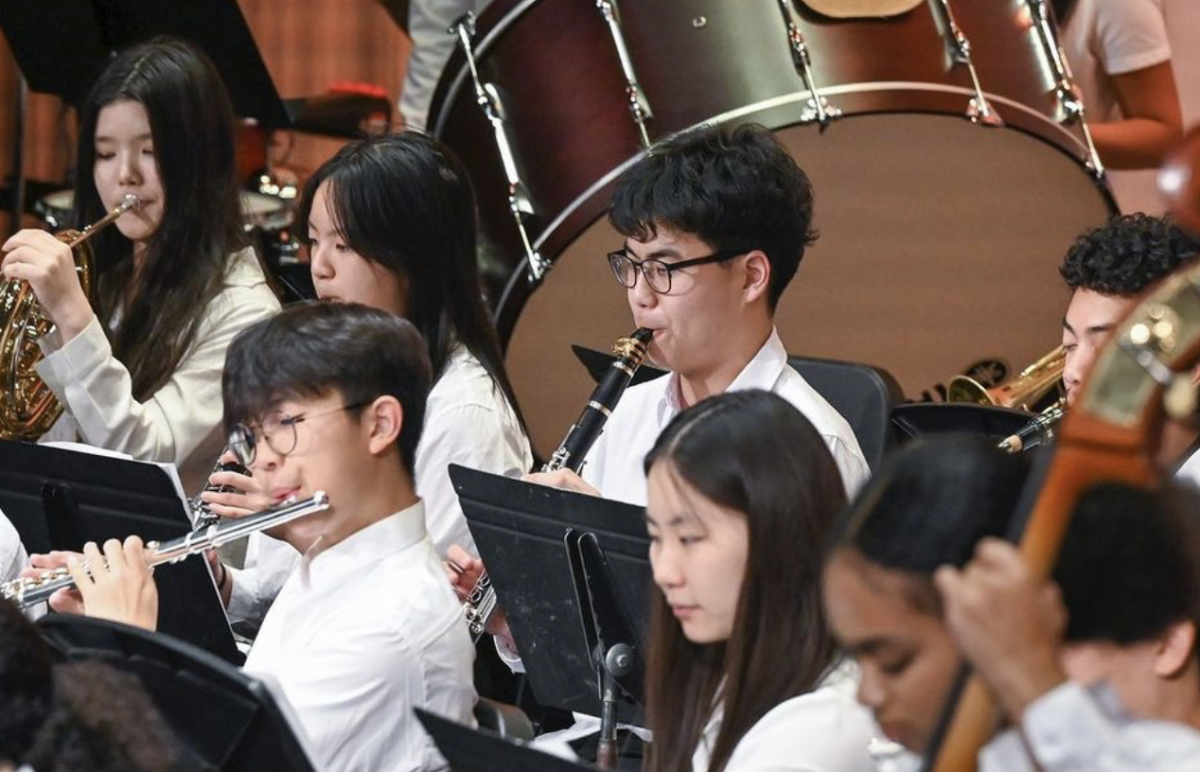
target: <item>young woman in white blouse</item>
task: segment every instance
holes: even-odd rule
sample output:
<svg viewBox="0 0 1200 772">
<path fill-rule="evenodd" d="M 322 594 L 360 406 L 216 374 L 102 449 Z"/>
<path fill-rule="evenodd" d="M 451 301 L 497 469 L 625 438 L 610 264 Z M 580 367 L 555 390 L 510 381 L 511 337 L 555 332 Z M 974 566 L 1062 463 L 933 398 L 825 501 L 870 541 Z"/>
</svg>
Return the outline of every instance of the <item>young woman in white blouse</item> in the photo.
<svg viewBox="0 0 1200 772">
<path fill-rule="evenodd" d="M 436 374 L 416 459 L 416 490 L 425 503 L 428 531 L 440 556 L 456 543 L 473 552 L 475 547 L 446 470 L 451 463 L 502 474 L 520 475 L 532 468 L 532 454 L 503 365 L 498 338 L 483 299 L 477 266 L 474 195 L 465 169 L 447 148 L 423 134 L 408 132 L 349 143 L 310 177 L 299 209 L 300 222 L 307 228 L 313 283 L 321 300 L 355 302 L 389 311 L 410 320 L 425 337 Z M 252 549 L 253 574 L 237 574 L 230 614 L 251 620 L 261 616 L 297 556 L 285 546 L 260 538 Z M 254 496 L 208 493 L 205 497 L 219 514 L 240 514 L 255 508 Z M 213 476 L 213 481 L 251 489 L 253 481 L 230 472 Z"/>
<path fill-rule="evenodd" d="M 91 239 L 100 274 L 94 299 L 84 294 L 69 247 L 49 233 L 32 229 L 20 231 L 3 244 L 3 277 L 27 280 L 57 331 L 40 342 L 46 355 L 37 371 L 62 403 L 66 412 L 42 439 L 75 440 L 129 454 L 140 460 L 176 463 L 187 488 L 199 489 L 222 446 L 221 374 L 228 345 L 238 331 L 278 311 L 278 303 L 243 232 L 234 162 L 234 120 L 227 93 L 213 65 L 201 51 L 185 41 L 162 38 L 124 50 L 101 72 L 81 110 L 74 219 L 79 227 L 97 220 L 132 193 L 142 204 Z"/>
<path fill-rule="evenodd" d="M 647 516 L 654 580 L 645 686 L 647 725 L 653 732 L 646 769 L 653 772 L 691 768 L 695 772 L 749 772 L 753 770 L 802 770 L 806 772 L 865 772 L 873 769 L 868 749 L 873 730 L 869 714 L 856 704 L 854 667 L 842 663 L 823 615 L 819 582 L 822 550 L 845 499 L 839 472 L 820 435 L 794 407 L 778 396 L 764 391 L 739 391 L 712 397 L 681 413 L 667 427 L 647 457 L 648 495 Z"/>
</svg>

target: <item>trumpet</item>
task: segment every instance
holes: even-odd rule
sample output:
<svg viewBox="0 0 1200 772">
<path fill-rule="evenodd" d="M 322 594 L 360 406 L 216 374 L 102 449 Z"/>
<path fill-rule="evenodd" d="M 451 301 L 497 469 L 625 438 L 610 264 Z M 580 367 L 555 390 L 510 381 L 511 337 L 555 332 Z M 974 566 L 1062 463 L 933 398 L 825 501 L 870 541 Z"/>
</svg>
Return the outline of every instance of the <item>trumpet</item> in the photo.
<svg viewBox="0 0 1200 772">
<path fill-rule="evenodd" d="M 999 386 L 988 388 L 968 376 L 956 376 L 949 381 L 946 401 L 1013 408 L 1029 411 L 1043 397 L 1056 387 L 1063 374 L 1066 356 L 1065 349 L 1060 345 L 1021 371 L 1015 378 Z"/>
<path fill-rule="evenodd" d="M 616 357 L 609 371 L 596 387 L 582 413 L 541 471 L 545 472 L 568 469 L 577 473 L 582 469 L 587 453 L 600 435 L 606 422 L 646 356 L 653 330 L 639 328 L 628 337 L 618 339 L 612 348 Z M 486 571 L 477 580 L 464 605 L 469 630 L 473 640 L 478 641 L 497 606 L 496 591 Z M 451 569 L 462 572 L 460 568 L 451 564 Z"/>
<path fill-rule="evenodd" d="M 46 432 L 62 413 L 62 407 L 53 394 L 36 373 L 35 366 L 42 356 L 38 341 L 53 330 L 53 323 L 45 317 L 29 284 L 19 280 L 7 280 L 0 283 L 0 437 L 11 439 L 36 439 Z M 90 298 L 94 263 L 92 251 L 86 241 L 126 212 L 140 210 L 141 200 L 128 193 L 122 201 L 102 218 L 81 231 L 70 230 L 55 234 L 73 250 L 77 269 L 84 293 Z"/>
<path fill-rule="evenodd" d="M 328 509 L 330 504 L 327 494 L 321 490 L 308 499 L 292 502 L 252 515 L 203 526 L 181 537 L 162 543 L 151 541 L 145 547 L 153 552 L 149 565 L 178 562 L 191 555 L 221 546 L 259 531 L 287 523 Z M 63 567 L 46 573 L 37 578 L 19 578 L 0 584 L 0 596 L 23 609 L 47 600 L 57 591 L 74 585 L 74 580 L 67 568 Z"/>
</svg>

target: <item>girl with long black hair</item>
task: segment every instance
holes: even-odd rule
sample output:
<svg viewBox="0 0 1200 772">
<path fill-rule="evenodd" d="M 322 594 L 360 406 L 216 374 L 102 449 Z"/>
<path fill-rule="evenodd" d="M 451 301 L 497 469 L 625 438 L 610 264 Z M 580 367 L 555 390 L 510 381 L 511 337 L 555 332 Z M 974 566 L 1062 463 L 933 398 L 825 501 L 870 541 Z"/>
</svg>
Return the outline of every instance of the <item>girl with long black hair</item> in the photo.
<svg viewBox="0 0 1200 772">
<path fill-rule="evenodd" d="M 842 662 L 822 611 L 820 581 L 822 550 L 846 498 L 838 469 L 820 435 L 801 413 L 780 397 L 764 391 L 738 391 L 712 397 L 679 414 L 662 433 L 645 462 L 648 478 L 647 524 L 651 539 L 650 555 L 657 591 L 652 594 L 645 694 L 647 725 L 653 732 L 646 770 L 664 772 L 691 768 L 695 772 L 747 772 L 751 770 L 803 770 L 807 772 L 855 772 L 873 769 L 868 750 L 872 729 L 869 715 L 854 702 L 854 667 Z"/>
<path fill-rule="evenodd" d="M 228 95 L 213 65 L 200 50 L 181 40 L 161 38 L 122 51 L 101 73 L 82 108 L 74 218 L 79 228 L 97 220 L 132 193 L 143 203 L 91 239 L 99 269 L 98 293 L 89 300 L 80 283 L 69 247 L 43 230 L 22 230 L 2 245 L 4 278 L 27 280 L 57 332 L 40 342 L 46 355 L 37 371 L 65 407 L 65 413 L 42 439 L 75 440 L 129 454 L 140 460 L 176 463 L 187 489 L 199 489 L 222 445 L 221 375 L 227 346 L 238 331 L 278 311 L 279 305 L 243 232 L 234 166 L 234 123 Z"/>
</svg>

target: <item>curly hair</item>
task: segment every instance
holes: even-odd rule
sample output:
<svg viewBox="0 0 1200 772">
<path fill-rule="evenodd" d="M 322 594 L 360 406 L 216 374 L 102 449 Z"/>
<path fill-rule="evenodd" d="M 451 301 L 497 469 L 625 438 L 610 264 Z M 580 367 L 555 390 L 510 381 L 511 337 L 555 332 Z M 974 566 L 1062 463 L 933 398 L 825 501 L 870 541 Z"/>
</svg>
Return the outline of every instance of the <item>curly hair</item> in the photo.
<svg viewBox="0 0 1200 772">
<path fill-rule="evenodd" d="M 1200 245 L 1167 219 L 1137 213 L 1112 218 L 1107 224 L 1090 230 L 1079 237 L 1069 250 L 1059 270 L 1066 283 L 1072 290 L 1083 289 L 1111 296 L 1128 297 L 1137 295 L 1200 251 Z"/>
</svg>

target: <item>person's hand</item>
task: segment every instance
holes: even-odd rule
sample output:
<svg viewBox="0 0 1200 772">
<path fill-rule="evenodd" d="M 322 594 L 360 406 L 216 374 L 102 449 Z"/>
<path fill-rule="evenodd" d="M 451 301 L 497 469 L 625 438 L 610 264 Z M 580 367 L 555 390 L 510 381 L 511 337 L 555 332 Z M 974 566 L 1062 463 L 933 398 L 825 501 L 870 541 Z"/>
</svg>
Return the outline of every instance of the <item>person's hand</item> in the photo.
<svg viewBox="0 0 1200 772">
<path fill-rule="evenodd" d="M 220 490 L 205 490 L 199 496 L 213 513 L 221 517 L 241 517 L 271 508 L 272 500 L 256 478 L 233 471 L 218 471 L 209 476 L 209 486 Z M 224 463 L 237 460 L 232 451 L 226 451 L 219 460 Z"/>
<path fill-rule="evenodd" d="M 540 472 L 527 474 L 521 479 L 525 481 L 547 486 L 570 490 L 598 497 L 601 495 L 599 491 L 586 482 L 576 473 L 567 469 L 561 469 L 550 472 Z"/>
<path fill-rule="evenodd" d="M 30 564 L 20 570 L 19 577 L 26 579 L 39 579 L 60 569 L 66 568 L 71 557 L 82 561 L 82 553 L 63 551 L 53 551 L 43 554 L 35 553 L 30 555 Z M 62 613 L 83 614 L 82 598 L 72 586 L 56 591 L 47 601 L 52 610 Z"/>
<path fill-rule="evenodd" d="M 1012 719 L 1019 720 L 1026 707 L 1041 696 L 1066 680 L 1059 658 L 1066 621 L 1066 612 L 1057 586 L 1035 575 L 1013 544 L 988 537 L 978 544 L 973 560 L 961 571 L 949 566 L 938 569 L 933 580 L 942 597 L 946 622 L 962 653 L 989 684 Z"/>
<path fill-rule="evenodd" d="M 80 282 L 73 253 L 68 245 L 53 235 L 39 229 L 23 229 L 8 239 L 0 248 L 5 253 L 0 268 L 4 278 L 28 281 L 45 315 L 57 326 L 64 342 L 71 340 L 90 324 L 94 313 Z"/>
<path fill-rule="evenodd" d="M 456 543 L 448 548 L 445 569 L 451 585 L 460 601 L 466 603 L 480 578 L 486 572 L 483 563 Z M 497 605 L 494 609 L 485 626 L 485 633 L 505 638 L 515 650 L 503 608 Z"/>
<path fill-rule="evenodd" d="M 85 545 L 83 556 L 87 566 L 76 556 L 68 558 L 68 567 L 82 601 L 83 613 L 88 616 L 120 622 L 153 631 L 157 625 L 158 603 L 157 589 L 152 577 L 148 554 L 140 537 L 130 536 L 122 543 L 113 538 L 104 543 L 103 554 L 93 541 Z"/>
</svg>

